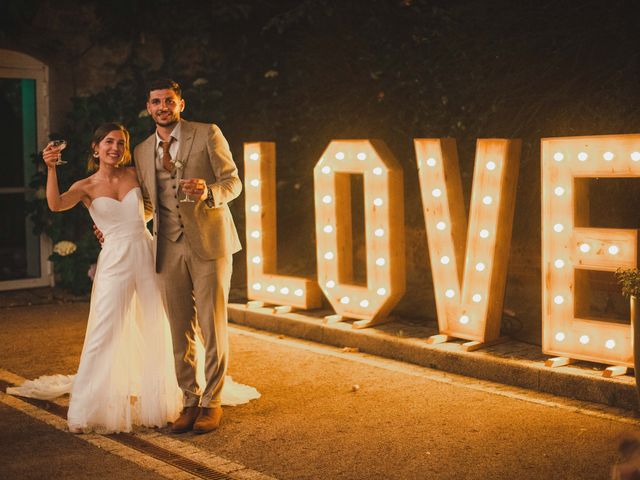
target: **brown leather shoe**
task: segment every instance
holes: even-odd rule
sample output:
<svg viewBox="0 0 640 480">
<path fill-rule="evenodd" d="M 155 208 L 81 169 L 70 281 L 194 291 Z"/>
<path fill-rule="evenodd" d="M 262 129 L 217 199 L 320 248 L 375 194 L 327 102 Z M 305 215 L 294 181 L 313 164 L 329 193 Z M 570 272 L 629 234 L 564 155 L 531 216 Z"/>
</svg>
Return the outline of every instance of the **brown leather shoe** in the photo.
<svg viewBox="0 0 640 480">
<path fill-rule="evenodd" d="M 193 426 L 193 431 L 198 434 L 210 432 L 218 428 L 220 424 L 223 412 L 221 405 L 213 408 L 202 407 L 199 415 Z"/>
<path fill-rule="evenodd" d="M 196 406 L 190 407 L 184 407 L 180 415 L 173 423 L 171 429 L 171 433 L 182 433 L 187 432 L 192 430 L 195 422 L 198 417 L 200 408 Z"/>
</svg>

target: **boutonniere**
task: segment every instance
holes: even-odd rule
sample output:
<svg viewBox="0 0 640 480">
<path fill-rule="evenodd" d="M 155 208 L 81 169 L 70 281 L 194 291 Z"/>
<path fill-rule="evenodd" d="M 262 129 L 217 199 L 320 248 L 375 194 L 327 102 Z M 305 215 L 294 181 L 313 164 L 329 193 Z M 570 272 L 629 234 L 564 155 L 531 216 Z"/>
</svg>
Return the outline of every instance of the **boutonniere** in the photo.
<svg viewBox="0 0 640 480">
<path fill-rule="evenodd" d="M 174 166 L 177 169 L 181 169 L 184 167 L 184 163 L 180 160 L 176 159 L 177 160 L 171 160 L 171 162 Z"/>
</svg>

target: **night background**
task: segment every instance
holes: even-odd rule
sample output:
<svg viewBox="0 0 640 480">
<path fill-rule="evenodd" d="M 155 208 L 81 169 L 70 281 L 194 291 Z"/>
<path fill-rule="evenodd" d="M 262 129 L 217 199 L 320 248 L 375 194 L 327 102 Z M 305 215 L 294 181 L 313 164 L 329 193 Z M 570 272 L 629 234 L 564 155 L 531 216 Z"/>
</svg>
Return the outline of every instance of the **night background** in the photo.
<svg viewBox="0 0 640 480">
<path fill-rule="evenodd" d="M 187 105 L 184 119 L 217 123 L 229 141 L 242 178 L 243 141 L 276 141 L 280 273 L 315 276 L 315 246 L 313 220 L 313 167 L 331 139 L 379 138 L 387 144 L 404 168 L 407 253 L 407 293 L 393 313 L 418 322 L 433 321 L 435 310 L 413 142 L 414 138 L 455 137 L 468 202 L 477 138 L 521 138 L 523 142 L 505 308 L 510 311 L 502 326 L 509 336 L 534 343 L 540 343 L 540 139 L 547 137 L 635 133 L 640 132 L 640 19 L 637 1 L 429 1 L 425 0 L 181 1 L 53 1 L 5 0 L 0 6 L 0 48 L 29 54 L 49 66 L 52 135 L 67 137 L 70 146 L 63 155 L 71 162 L 61 170 L 62 187 L 83 176 L 89 137 L 99 123 L 118 119 L 130 129 L 134 145 L 151 133 L 153 124 L 144 114 L 147 81 L 165 75 L 181 82 Z M 591 226 L 638 229 L 640 192 L 635 180 L 591 180 Z M 97 251 L 86 210 L 78 208 L 63 215 L 46 213 L 43 200 L 34 200 L 29 206 L 38 229 L 48 232 L 55 241 L 73 238 L 86 253 L 80 273 L 69 283 L 81 293 L 91 286 L 83 276 Z M 591 315 L 624 317 L 629 312 L 611 274 L 593 273 Z M 354 177 L 354 258 L 362 279 L 365 255 L 360 181 Z M 2 83 L 2 118 L 11 119 L 17 93 L 6 83 Z M 245 288 L 244 257 L 242 253 L 235 258 L 234 290 L 237 301 Z M 243 196 L 229 206 L 244 239 Z M 20 132 L 8 133 L 3 123 L 8 149 Z M 3 243 L 15 241 L 8 229 L 3 229 Z M 44 177 L 36 175 L 31 186 L 44 185 Z M 4 170 L 5 179 L 19 174 Z"/>
</svg>

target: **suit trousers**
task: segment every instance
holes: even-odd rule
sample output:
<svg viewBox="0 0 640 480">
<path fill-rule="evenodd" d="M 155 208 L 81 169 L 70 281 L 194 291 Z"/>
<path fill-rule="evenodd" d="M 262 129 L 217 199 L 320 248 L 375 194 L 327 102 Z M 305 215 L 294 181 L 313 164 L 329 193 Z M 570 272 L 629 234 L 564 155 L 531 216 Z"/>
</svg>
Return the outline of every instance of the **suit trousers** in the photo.
<svg viewBox="0 0 640 480">
<path fill-rule="evenodd" d="M 212 407 L 219 406 L 221 402 L 221 393 L 228 364 L 229 349 L 228 344 L 227 307 L 232 269 L 232 254 L 212 260 L 203 259 L 193 252 L 183 234 L 174 242 L 159 235 L 157 257 L 160 286 L 171 329 L 176 373 L 179 386 L 183 390 L 184 407 L 195 406 Z M 204 390 L 200 391 L 196 379 L 196 362 L 195 334 L 201 335 L 205 351 L 205 383 Z"/>
</svg>

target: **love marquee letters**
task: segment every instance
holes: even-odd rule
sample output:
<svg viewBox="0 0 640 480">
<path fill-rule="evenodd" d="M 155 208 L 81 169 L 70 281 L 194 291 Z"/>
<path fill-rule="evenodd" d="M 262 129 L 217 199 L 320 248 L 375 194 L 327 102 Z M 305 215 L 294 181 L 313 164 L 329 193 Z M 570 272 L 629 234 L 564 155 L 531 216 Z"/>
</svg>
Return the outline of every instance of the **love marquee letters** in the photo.
<svg viewBox="0 0 640 480">
<path fill-rule="evenodd" d="M 383 142 L 376 140 L 332 140 L 314 167 L 314 186 L 317 274 L 316 280 L 277 274 L 276 233 L 275 144 L 270 142 L 246 143 L 244 149 L 246 216 L 247 285 L 249 299 L 307 309 L 320 308 L 323 293 L 337 314 L 357 320 L 354 327 L 367 327 L 383 321 L 405 293 L 405 269 L 403 173 L 399 163 Z M 440 333 L 483 343 L 499 337 L 507 273 L 521 145 L 519 140 L 478 139 L 468 221 L 465 214 L 460 171 L 454 139 L 415 139 L 414 142 Z M 587 184 L 576 180 L 592 177 L 640 177 L 640 134 L 542 139 L 542 228 L 543 352 L 608 364 L 633 366 L 630 325 L 576 317 L 576 306 L 588 301 L 577 280 L 581 271 L 637 267 L 638 230 L 588 228 Z M 353 284 L 350 174 L 363 176 L 367 285 Z"/>
</svg>

